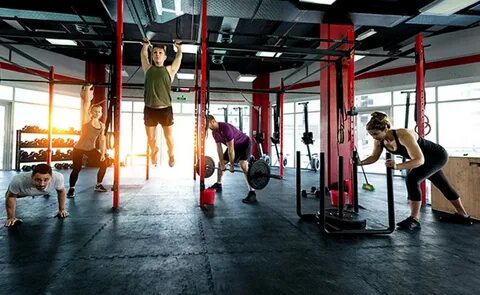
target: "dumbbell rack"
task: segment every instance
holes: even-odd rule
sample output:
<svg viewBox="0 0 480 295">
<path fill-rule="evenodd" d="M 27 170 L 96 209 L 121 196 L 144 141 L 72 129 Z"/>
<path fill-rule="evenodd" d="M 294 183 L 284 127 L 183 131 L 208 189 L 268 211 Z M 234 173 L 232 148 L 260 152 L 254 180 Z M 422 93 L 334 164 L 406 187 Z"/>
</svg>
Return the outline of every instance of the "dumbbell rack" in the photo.
<svg viewBox="0 0 480 295">
<path fill-rule="evenodd" d="M 16 130 L 16 148 L 15 171 L 21 171 L 21 163 L 25 163 L 46 162 L 46 154 L 36 157 L 24 159 L 25 157 L 22 158 L 22 152 L 27 152 L 26 150 L 44 150 L 48 149 L 48 143 L 46 139 L 47 135 L 44 129 L 36 128 L 32 131 L 25 131 L 24 129 Z M 56 143 L 54 142 L 59 139 L 54 138 L 52 141 L 52 162 L 71 162 L 73 156 L 62 153 L 62 156 L 59 156 L 54 153 L 53 149 L 69 149 L 73 150 L 73 146 L 76 141 L 63 141 L 60 143 Z M 59 136 L 79 136 L 80 132 L 75 130 L 68 130 L 64 132 L 60 131 L 53 134 Z M 30 134 L 40 135 L 42 138 L 36 138 L 33 142 L 23 141 L 26 134 Z"/>
</svg>

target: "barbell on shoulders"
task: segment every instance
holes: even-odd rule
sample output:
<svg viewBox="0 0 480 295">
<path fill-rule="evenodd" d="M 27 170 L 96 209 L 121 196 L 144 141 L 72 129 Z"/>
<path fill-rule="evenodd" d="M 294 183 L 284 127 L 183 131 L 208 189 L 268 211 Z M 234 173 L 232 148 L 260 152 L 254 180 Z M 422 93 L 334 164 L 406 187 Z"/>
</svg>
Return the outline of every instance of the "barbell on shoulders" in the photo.
<svg viewBox="0 0 480 295">
<path fill-rule="evenodd" d="M 271 174 L 270 167 L 265 161 L 260 159 L 256 161 L 249 165 L 247 172 L 247 180 L 250 186 L 255 189 L 260 190 L 267 186 L 271 178 L 280 179 L 284 178 L 278 175 Z M 213 175 L 215 170 L 218 169 L 215 165 L 213 158 L 205 155 L 205 178 L 209 178 Z M 243 170 L 234 169 L 234 172 L 244 173 Z M 197 175 L 199 172 L 198 163 L 196 167 Z"/>
</svg>

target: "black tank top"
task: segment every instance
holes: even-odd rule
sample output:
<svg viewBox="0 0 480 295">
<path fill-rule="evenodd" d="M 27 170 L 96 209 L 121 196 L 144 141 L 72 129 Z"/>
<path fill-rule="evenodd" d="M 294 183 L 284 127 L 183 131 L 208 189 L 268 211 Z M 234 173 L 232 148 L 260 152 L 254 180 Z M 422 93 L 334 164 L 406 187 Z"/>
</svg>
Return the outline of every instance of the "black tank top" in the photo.
<svg viewBox="0 0 480 295">
<path fill-rule="evenodd" d="M 446 153 L 445 149 L 441 146 L 435 143 L 425 139 L 419 137 L 417 142 L 423 154 L 425 159 L 432 157 L 442 155 Z M 392 133 L 397 147 L 398 148 L 394 151 L 389 150 L 384 143 L 384 141 L 381 142 L 382 146 L 389 152 L 393 154 L 400 155 L 408 159 L 411 159 L 405 146 L 402 145 L 399 141 L 396 131 L 392 129 Z"/>
</svg>

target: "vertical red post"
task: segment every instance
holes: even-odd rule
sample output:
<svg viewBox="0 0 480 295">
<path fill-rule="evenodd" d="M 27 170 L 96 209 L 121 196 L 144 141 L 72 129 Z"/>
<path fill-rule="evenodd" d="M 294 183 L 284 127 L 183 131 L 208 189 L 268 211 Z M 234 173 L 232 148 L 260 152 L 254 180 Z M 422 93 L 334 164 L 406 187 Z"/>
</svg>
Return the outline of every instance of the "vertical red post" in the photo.
<svg viewBox="0 0 480 295">
<path fill-rule="evenodd" d="M 199 118 L 198 114 L 198 75 L 199 77 L 198 72 L 197 61 L 195 64 L 195 77 L 194 98 L 195 104 L 194 112 L 195 116 L 194 127 L 194 139 L 193 164 L 194 162 L 193 169 L 193 180 L 196 180 L 197 174 L 196 169 L 197 164 L 198 166 L 198 158 L 197 156 L 199 139 L 198 132 L 198 123 L 199 125 L 198 118 Z M 198 56 L 196 54 L 195 59 L 197 60 Z"/>
<path fill-rule="evenodd" d="M 202 205 L 202 196 L 205 189 L 205 185 L 204 181 L 205 177 L 205 126 L 205 117 L 206 99 L 207 77 L 207 16 L 207 0 L 202 0 L 201 15 L 201 87 L 200 96 L 199 115 L 198 120 L 200 121 L 198 125 L 199 127 L 198 134 L 199 138 L 198 161 L 199 168 L 200 188 L 200 205 Z"/>
<path fill-rule="evenodd" d="M 425 79 L 424 72 L 425 68 L 424 59 L 423 34 L 417 34 L 415 47 L 416 51 L 416 110 L 416 119 L 419 137 L 424 138 L 425 136 L 424 119 L 425 107 L 424 109 L 425 99 Z M 422 204 L 425 205 L 426 203 L 426 184 L 424 180 L 420 186 L 422 194 Z"/>
<path fill-rule="evenodd" d="M 119 185 L 120 173 L 120 123 L 122 91 L 122 87 L 123 81 L 122 77 L 123 41 L 123 0 L 117 0 L 117 11 L 116 34 L 116 58 L 115 75 L 116 83 L 114 117 L 114 136 L 115 140 L 114 149 L 115 147 L 114 156 L 114 169 L 113 192 L 113 208 L 118 208 L 120 199 Z"/>
<path fill-rule="evenodd" d="M 261 107 L 261 130 L 264 135 L 264 140 L 262 145 L 262 149 L 265 154 L 269 154 L 270 147 L 271 117 L 270 101 L 270 97 L 269 93 L 253 93 L 252 103 L 254 107 Z M 270 75 L 267 73 L 256 76 L 258 77 L 253 81 L 252 86 L 253 89 L 270 89 Z M 257 110 L 252 108 L 250 113 L 251 115 L 251 125 L 250 129 L 256 132 L 258 124 L 258 115 Z M 256 145 L 252 143 L 252 153 L 257 160 L 259 157 L 259 151 Z"/>
<path fill-rule="evenodd" d="M 279 118 L 279 128 L 280 128 L 279 132 L 280 142 L 279 141 L 280 148 L 280 152 L 279 165 L 280 169 L 279 171 L 281 176 L 283 177 L 284 172 L 283 161 L 284 157 L 283 152 L 283 121 L 284 115 L 283 116 L 284 103 L 284 92 L 281 92 L 279 96 L 278 114 Z"/>
<path fill-rule="evenodd" d="M 355 75 L 354 58 L 355 54 L 353 49 L 347 62 L 347 94 L 346 101 L 348 106 L 352 109 L 355 105 L 355 100 L 354 89 Z M 352 116 L 349 121 L 350 123 L 347 134 L 348 138 L 348 142 L 350 146 L 351 155 L 355 147 L 355 133 L 354 135 L 355 127 L 355 121 Z M 354 33 L 352 29 L 347 32 L 347 39 L 351 41 L 355 40 Z M 352 169 L 346 171 L 352 171 Z M 349 45 L 350 47 L 354 45 Z"/>
<path fill-rule="evenodd" d="M 320 115 L 321 137 L 321 151 L 325 152 L 326 158 L 325 157 L 326 166 L 327 184 L 330 184 L 338 180 L 338 156 L 342 156 L 345 158 L 350 158 L 353 151 L 353 117 L 346 117 L 344 124 L 344 144 L 339 144 L 337 140 L 338 128 L 337 119 L 338 115 L 336 98 L 337 92 L 336 72 L 335 66 L 332 62 L 331 65 L 323 69 L 320 73 L 320 93 L 321 111 Z M 349 41 L 354 41 L 353 25 L 320 24 L 320 38 L 340 40 L 345 38 Z M 353 80 L 351 77 L 353 68 L 353 61 L 349 62 L 344 59 L 342 68 L 343 80 L 343 91 L 344 95 L 343 104 L 343 109 L 350 110 L 353 105 Z M 336 43 L 333 41 L 323 41 L 320 45 L 320 49 L 327 49 Z M 343 167 L 344 171 L 352 171 L 352 165 L 351 161 L 344 161 Z M 348 50 L 353 44 L 346 43 L 337 48 L 340 50 Z M 330 56 L 329 60 L 337 60 L 339 57 Z"/>
<path fill-rule="evenodd" d="M 48 106 L 49 111 L 48 118 L 48 143 L 47 154 L 47 158 L 46 160 L 48 165 L 51 165 L 52 157 L 52 132 L 53 128 L 52 124 L 53 116 L 53 112 L 54 90 L 54 77 L 55 79 L 54 70 L 54 66 L 51 66 L 49 73 L 49 108 Z"/>
</svg>

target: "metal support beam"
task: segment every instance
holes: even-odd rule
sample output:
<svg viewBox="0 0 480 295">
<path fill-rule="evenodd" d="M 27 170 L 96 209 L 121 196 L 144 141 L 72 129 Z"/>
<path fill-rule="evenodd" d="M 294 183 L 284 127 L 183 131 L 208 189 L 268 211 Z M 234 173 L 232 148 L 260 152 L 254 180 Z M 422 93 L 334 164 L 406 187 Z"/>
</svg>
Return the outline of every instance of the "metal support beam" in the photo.
<svg viewBox="0 0 480 295">
<path fill-rule="evenodd" d="M 292 47 L 283 47 L 261 46 L 243 45 L 237 44 L 233 45 L 225 44 L 213 43 L 209 43 L 209 50 L 225 50 L 247 52 L 251 52 L 266 51 L 282 53 L 299 54 L 315 54 L 320 58 L 324 56 L 329 56 L 346 57 L 350 55 L 349 51 L 340 50 L 322 49 L 315 49 Z"/>
<path fill-rule="evenodd" d="M 47 159 L 47 164 L 50 165 L 52 160 L 52 137 L 53 127 L 52 123 L 53 117 L 53 111 L 54 89 L 54 85 L 52 82 L 54 81 L 55 75 L 54 66 L 51 66 L 49 74 L 49 101 L 48 110 L 49 108 L 48 117 L 48 138 Z"/>
<path fill-rule="evenodd" d="M 10 50 L 27 59 L 39 65 L 43 68 L 47 70 L 51 69 L 50 68 L 48 65 L 35 58 L 29 54 L 26 53 L 13 46 L 7 44 L 3 44 L 4 47 Z"/>
<path fill-rule="evenodd" d="M 126 3 L 129 9 L 135 24 L 136 24 L 142 36 L 142 38 L 146 38 L 147 37 L 145 32 L 144 29 L 143 24 L 140 17 L 137 9 L 133 0 L 126 0 Z"/>
<path fill-rule="evenodd" d="M 116 55 L 115 76 L 116 84 L 114 112 L 114 169 L 113 192 L 113 208 L 116 209 L 119 207 L 120 197 L 120 189 L 119 185 L 120 175 L 120 123 L 122 92 L 122 75 L 123 45 L 122 41 L 123 33 L 123 0 L 117 0 L 117 12 L 116 35 Z"/>
</svg>

